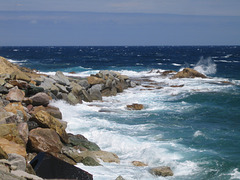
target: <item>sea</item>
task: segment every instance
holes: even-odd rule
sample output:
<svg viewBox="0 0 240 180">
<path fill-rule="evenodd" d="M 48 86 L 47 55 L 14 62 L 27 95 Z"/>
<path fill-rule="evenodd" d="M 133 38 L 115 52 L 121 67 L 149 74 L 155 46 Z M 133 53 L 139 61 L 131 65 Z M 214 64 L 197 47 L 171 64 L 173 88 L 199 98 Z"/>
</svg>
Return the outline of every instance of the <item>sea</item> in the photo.
<svg viewBox="0 0 240 180">
<path fill-rule="evenodd" d="M 48 74 L 53 74 L 57 71 L 62 71 L 66 75 L 85 77 L 103 70 L 110 70 L 119 72 L 130 77 L 130 79 L 138 81 L 139 85 L 133 88 L 129 88 L 116 96 L 104 97 L 102 101 L 86 102 L 73 106 L 61 100 L 51 102 L 51 104 L 59 107 L 63 114 L 63 120 L 68 122 L 67 131 L 76 134 L 82 134 L 89 140 L 98 144 L 102 150 L 112 152 L 118 155 L 121 163 L 107 163 L 101 162 L 102 166 L 92 167 L 79 164 L 77 166 L 91 173 L 96 180 L 114 180 L 120 175 L 127 180 L 148 180 L 152 179 L 187 180 L 231 180 L 240 179 L 240 46 L 103 46 L 50 47 L 0 47 L 0 55 L 6 58 L 11 62 Z M 162 76 L 161 72 L 168 70 L 179 71 L 186 67 L 190 67 L 206 75 L 207 79 L 197 78 L 172 79 L 167 76 Z M 175 176 L 169 177 L 158 177 L 150 174 L 148 169 L 160 166 L 170 166 Z M 134 103 L 144 104 L 144 109 L 139 111 L 129 111 L 125 106 Z M 144 167 L 136 167 L 132 165 L 132 161 L 140 161 L 149 165 Z"/>
</svg>

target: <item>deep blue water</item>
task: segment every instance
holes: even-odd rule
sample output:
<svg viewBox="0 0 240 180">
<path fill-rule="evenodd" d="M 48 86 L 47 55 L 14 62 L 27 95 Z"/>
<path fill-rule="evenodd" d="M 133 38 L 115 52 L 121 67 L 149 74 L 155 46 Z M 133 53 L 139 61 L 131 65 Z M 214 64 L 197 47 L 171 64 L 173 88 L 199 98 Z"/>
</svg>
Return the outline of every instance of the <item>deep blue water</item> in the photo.
<svg viewBox="0 0 240 180">
<path fill-rule="evenodd" d="M 133 77 L 148 77 L 166 87 L 162 89 L 151 91 L 142 91 L 141 86 L 132 90 L 128 90 L 122 95 L 105 99 L 112 103 L 111 107 L 107 103 L 101 102 L 100 107 L 113 109 L 115 113 L 101 113 L 89 110 L 86 106 L 81 105 L 81 109 L 73 109 L 71 114 L 66 113 L 69 117 L 69 132 L 82 133 L 93 141 L 97 142 L 103 149 L 113 151 L 119 155 L 123 163 L 121 167 L 109 167 L 118 170 L 127 164 L 127 159 L 139 158 L 146 161 L 150 166 L 165 165 L 171 166 L 176 175 L 169 179 L 240 179 L 240 53 L 240 46 L 161 46 L 159 47 L 0 47 L 0 56 L 7 58 L 11 61 L 44 72 L 54 72 L 60 70 L 66 72 L 76 72 L 79 76 L 93 73 L 99 70 L 112 70 L 119 71 Z M 209 77 L 207 80 L 195 79 L 172 80 L 161 77 L 153 72 L 150 77 L 148 72 L 153 69 L 160 70 L 173 70 L 178 71 L 184 67 L 198 68 Z M 136 169 L 129 172 L 121 173 L 130 179 L 152 179 L 156 178 Z M 125 104 L 136 101 L 145 105 L 145 110 L 135 113 L 124 109 Z M 84 128 L 73 125 L 76 121 L 74 114 L 83 118 Z M 89 169 L 96 174 L 96 179 L 105 179 L 97 173 L 103 170 Z M 168 88 L 169 85 L 184 84 L 184 88 Z M 135 150 L 134 146 L 138 148 L 140 153 L 132 156 L 131 151 Z M 64 110 L 67 105 L 55 103 Z M 99 134 L 110 141 L 99 138 Z M 228 80 L 231 84 L 220 83 Z M 106 171 L 112 179 L 111 171 Z M 116 139 L 111 140 L 109 134 Z M 89 117 L 92 121 L 88 122 Z"/>
</svg>

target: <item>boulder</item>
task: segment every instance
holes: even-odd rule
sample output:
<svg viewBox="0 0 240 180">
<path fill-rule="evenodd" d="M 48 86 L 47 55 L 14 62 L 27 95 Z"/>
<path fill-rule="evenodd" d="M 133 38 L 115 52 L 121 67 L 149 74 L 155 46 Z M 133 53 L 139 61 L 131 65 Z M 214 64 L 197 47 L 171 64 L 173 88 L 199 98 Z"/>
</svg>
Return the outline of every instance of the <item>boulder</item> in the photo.
<svg viewBox="0 0 240 180">
<path fill-rule="evenodd" d="M 15 175 L 8 172 L 3 172 L 5 171 L 0 170 L 0 176 L 2 179 L 3 180 L 26 180 L 26 179 L 21 177 L 15 176 Z"/>
<path fill-rule="evenodd" d="M 26 169 L 26 161 L 24 157 L 18 154 L 13 153 L 9 153 L 11 154 L 8 154 L 8 161 L 9 161 L 11 165 L 16 166 L 16 169 L 19 170 L 25 171 Z"/>
<path fill-rule="evenodd" d="M 25 123 L 20 123 L 17 125 L 17 129 L 21 138 L 22 138 L 25 144 L 26 145 L 27 145 L 28 139 L 28 132 L 29 134 L 28 124 L 24 122 Z"/>
<path fill-rule="evenodd" d="M 46 113 L 47 112 L 54 117 L 58 119 L 62 119 L 62 114 L 60 110 L 59 109 L 59 108 L 49 105 L 46 107 L 45 108 Z"/>
<path fill-rule="evenodd" d="M 92 99 L 90 95 L 86 90 L 82 90 L 82 100 L 86 102 L 92 102 Z"/>
<path fill-rule="evenodd" d="M 18 154 L 26 158 L 26 154 L 27 155 L 25 147 L 22 146 L 14 142 L 12 142 L 4 138 L 0 137 L 0 147 L 8 154 L 13 153 Z"/>
<path fill-rule="evenodd" d="M 29 131 L 32 131 L 30 130 L 35 129 L 39 127 L 39 125 L 34 121 L 27 121 L 27 123 Z"/>
<path fill-rule="evenodd" d="M 99 151 L 100 149 L 98 145 L 97 144 L 87 140 L 86 138 L 80 135 L 70 135 L 69 138 L 69 143 L 73 146 L 79 147 L 83 147 L 90 151 Z"/>
<path fill-rule="evenodd" d="M 132 161 L 132 163 L 134 166 L 141 167 L 146 166 L 148 165 L 144 163 L 139 161 Z"/>
<path fill-rule="evenodd" d="M 0 160 L 0 171 L 6 172 L 10 172 L 11 170 L 11 165 L 9 161 L 5 159 L 1 159 L 3 160 Z"/>
<path fill-rule="evenodd" d="M 25 147 L 25 143 L 23 139 L 21 137 L 18 131 L 17 126 L 14 122 L 13 124 L 4 124 L 0 125 L 0 137 L 4 138 L 8 140 L 16 143 L 24 147 Z"/>
<path fill-rule="evenodd" d="M 24 107 L 22 106 L 21 102 L 13 102 L 15 103 L 11 103 L 4 107 L 4 109 L 8 112 L 10 112 L 16 115 L 19 115 L 22 119 L 23 120 L 27 121 L 28 119 L 28 117 Z"/>
<path fill-rule="evenodd" d="M 0 86 L 0 93 L 3 94 L 8 94 L 9 91 L 8 90 L 5 86 Z"/>
<path fill-rule="evenodd" d="M 32 174 L 30 174 L 24 171 L 20 170 L 15 170 L 17 171 L 13 171 L 10 173 L 18 177 L 30 180 L 44 180 L 42 178 Z"/>
<path fill-rule="evenodd" d="M 69 93 L 67 96 L 68 100 L 67 101 L 69 104 L 74 105 L 81 103 L 82 103 L 82 100 L 81 99 L 76 97 L 73 93 Z"/>
<path fill-rule="evenodd" d="M 68 156 L 64 155 L 66 154 L 59 153 L 55 153 L 51 152 L 50 154 L 59 159 L 68 163 L 69 164 L 76 165 L 76 163 L 73 159 Z"/>
<path fill-rule="evenodd" d="M 56 131 L 63 141 L 63 142 L 68 143 L 68 136 L 62 124 L 55 118 L 45 111 L 41 110 L 42 111 L 37 112 L 34 117 L 34 119 L 39 125 L 43 127 L 47 127 Z"/>
<path fill-rule="evenodd" d="M 84 158 L 83 159 L 81 162 L 82 163 L 86 166 L 100 166 L 102 165 L 98 163 L 94 158 L 88 156 Z"/>
<path fill-rule="evenodd" d="M 0 77 L 0 86 L 2 86 L 6 83 L 5 79 L 4 79 Z"/>
<path fill-rule="evenodd" d="M 126 180 L 121 176 L 122 175 L 118 176 L 115 180 Z"/>
<path fill-rule="evenodd" d="M 59 92 L 65 93 L 69 93 L 69 92 L 66 87 L 60 84 L 55 84 L 55 85 L 59 90 Z"/>
<path fill-rule="evenodd" d="M 9 83 L 10 84 L 14 86 L 16 86 L 20 89 L 25 90 L 27 90 L 30 86 L 26 81 L 18 80 L 10 80 Z"/>
<path fill-rule="evenodd" d="M 198 77 L 203 78 L 207 78 L 206 76 L 193 69 L 189 68 L 186 68 L 184 69 L 176 74 L 176 75 L 173 76 L 172 79 L 181 78 L 193 78 Z"/>
<path fill-rule="evenodd" d="M 82 79 L 84 80 L 80 80 L 78 83 L 80 86 L 86 89 L 88 89 L 90 87 L 90 83 L 89 85 L 88 80 Z"/>
<path fill-rule="evenodd" d="M 170 74 L 176 73 L 177 72 L 172 70 L 168 70 L 161 73 L 162 76 L 166 76 Z"/>
<path fill-rule="evenodd" d="M 37 152 L 47 152 L 52 153 L 50 152 L 60 153 L 63 145 L 62 144 L 58 135 L 54 130 L 45 128 L 38 128 L 31 130 L 29 133 L 29 139 L 30 145 L 32 149 L 33 150 Z"/>
<path fill-rule="evenodd" d="M 25 95 L 25 94 L 22 90 L 18 89 L 17 85 L 16 87 L 9 90 L 9 92 L 6 97 L 6 100 L 13 102 L 20 102 L 24 99 Z"/>
<path fill-rule="evenodd" d="M 56 76 L 51 76 L 52 80 L 53 78 L 57 83 L 65 86 L 66 85 L 70 85 L 69 79 L 60 71 L 57 71 L 55 75 Z"/>
<path fill-rule="evenodd" d="M 30 98 L 32 100 L 32 104 L 35 106 L 41 106 L 39 105 L 47 106 L 49 104 L 49 100 L 50 100 L 48 95 L 45 93 L 41 92 L 36 94 Z"/>
<path fill-rule="evenodd" d="M 57 86 L 53 85 L 52 85 L 50 89 L 51 93 L 52 92 L 56 97 L 59 92 L 59 88 Z"/>
<path fill-rule="evenodd" d="M 39 87 L 34 85 L 30 85 L 29 89 L 28 90 L 28 95 L 31 96 L 41 92 L 44 92 L 44 88 L 43 87 Z"/>
<path fill-rule="evenodd" d="M 87 76 L 88 84 L 92 85 L 101 84 L 105 84 L 105 80 L 101 78 L 93 76 L 89 76 L 88 78 Z"/>
<path fill-rule="evenodd" d="M 161 166 L 159 167 L 151 168 L 150 171 L 151 174 L 158 176 L 163 176 L 164 177 L 169 176 L 173 176 L 173 172 L 170 167 L 165 166 Z"/>
<path fill-rule="evenodd" d="M 114 87 L 113 86 L 110 90 L 110 88 L 106 88 L 101 91 L 102 96 L 108 96 L 106 97 L 110 96 L 114 96 L 117 95 L 117 89 Z"/>
<path fill-rule="evenodd" d="M 70 147 L 64 146 L 62 149 L 62 153 L 74 160 L 74 161 L 78 163 L 82 161 L 83 159 L 83 158 L 79 152 L 77 151 L 79 150 L 77 150 L 72 147 Z"/>
<path fill-rule="evenodd" d="M 133 104 L 131 105 L 127 105 L 127 109 L 132 110 L 141 110 L 145 107 L 141 104 Z"/>
<path fill-rule="evenodd" d="M 15 72 L 11 73 L 10 77 L 11 75 L 11 79 L 16 80 L 21 80 L 29 82 L 31 81 L 30 77 L 25 73 L 19 70 L 17 71 L 13 71 Z"/>
<path fill-rule="evenodd" d="M 0 159 L 8 159 L 8 156 L 6 152 L 0 147 Z"/>
<path fill-rule="evenodd" d="M 89 90 L 89 93 L 93 101 L 94 100 L 102 100 L 102 93 L 101 95 L 102 85 L 100 84 L 95 84 L 97 85 L 93 85 Z"/>
<path fill-rule="evenodd" d="M 41 87 L 45 89 L 46 90 L 53 88 L 51 87 L 57 82 L 52 79 L 47 77 L 43 77 L 44 81 L 43 79 L 43 82 L 39 82 L 41 83 L 40 86 Z"/>
</svg>

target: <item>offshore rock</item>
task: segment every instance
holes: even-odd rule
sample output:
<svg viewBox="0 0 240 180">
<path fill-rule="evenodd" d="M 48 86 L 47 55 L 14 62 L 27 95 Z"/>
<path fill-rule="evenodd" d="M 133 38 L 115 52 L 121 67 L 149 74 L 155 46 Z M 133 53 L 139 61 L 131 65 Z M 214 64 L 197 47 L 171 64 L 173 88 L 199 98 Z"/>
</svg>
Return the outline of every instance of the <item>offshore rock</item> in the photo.
<svg viewBox="0 0 240 180">
<path fill-rule="evenodd" d="M 163 176 L 164 177 L 169 176 L 173 176 L 173 172 L 170 167 L 164 166 L 159 166 L 161 167 L 152 168 L 150 169 L 150 173 L 157 176 Z"/>
<path fill-rule="evenodd" d="M 51 129 L 41 128 L 37 128 L 30 131 L 29 136 L 30 145 L 32 149 L 33 150 L 37 152 L 51 152 L 60 153 L 63 145 L 62 144 L 58 135 L 55 131 Z"/>
<path fill-rule="evenodd" d="M 45 111 L 42 110 L 38 112 L 35 115 L 34 120 L 43 127 L 47 127 L 52 129 L 56 131 L 63 141 L 63 142 L 68 143 L 68 136 L 65 130 L 65 129 L 61 123 L 55 118 Z"/>
<path fill-rule="evenodd" d="M 47 106 L 49 103 L 49 96 L 45 93 L 43 93 L 41 92 L 36 94 L 30 98 L 32 100 L 32 104 L 35 106 L 41 106 L 39 105 Z"/>
<path fill-rule="evenodd" d="M 25 95 L 25 94 L 22 90 L 18 89 L 17 85 L 16 87 L 9 90 L 9 92 L 6 97 L 6 100 L 13 102 L 20 102 L 24 99 Z"/>
<path fill-rule="evenodd" d="M 26 154 L 27 155 L 25 147 L 22 146 L 16 143 L 10 141 L 4 138 L 0 137 L 0 146 L 7 154 L 14 153 L 18 154 L 26 158 Z"/>
<path fill-rule="evenodd" d="M 139 161 L 132 161 L 132 163 L 134 166 L 141 167 L 146 166 L 148 165 L 144 163 Z"/>
<path fill-rule="evenodd" d="M 172 79 L 181 78 L 193 78 L 198 77 L 203 78 L 207 78 L 206 76 L 193 69 L 189 68 L 184 68 L 186 69 L 182 69 L 184 70 L 177 73 L 177 74 L 172 77 Z"/>
<path fill-rule="evenodd" d="M 132 110 L 141 110 L 145 107 L 141 104 L 133 104 L 131 105 L 127 105 L 127 109 Z"/>
</svg>

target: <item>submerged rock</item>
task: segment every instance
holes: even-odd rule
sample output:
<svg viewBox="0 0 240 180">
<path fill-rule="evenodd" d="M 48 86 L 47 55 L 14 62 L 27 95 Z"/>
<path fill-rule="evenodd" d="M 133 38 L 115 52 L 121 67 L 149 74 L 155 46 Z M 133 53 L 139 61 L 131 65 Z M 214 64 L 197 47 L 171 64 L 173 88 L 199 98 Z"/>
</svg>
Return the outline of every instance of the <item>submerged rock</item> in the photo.
<svg viewBox="0 0 240 180">
<path fill-rule="evenodd" d="M 133 104 L 131 105 L 127 105 L 127 109 L 132 110 L 141 110 L 145 107 L 141 104 Z"/>
<path fill-rule="evenodd" d="M 151 168 L 150 171 L 151 174 L 158 176 L 163 176 L 164 177 L 169 176 L 173 176 L 173 172 L 170 167 L 165 166 L 161 166 L 159 167 Z"/>
<path fill-rule="evenodd" d="M 132 161 L 132 163 L 134 166 L 141 167 L 146 166 L 148 165 L 144 163 L 139 161 Z"/>
</svg>

